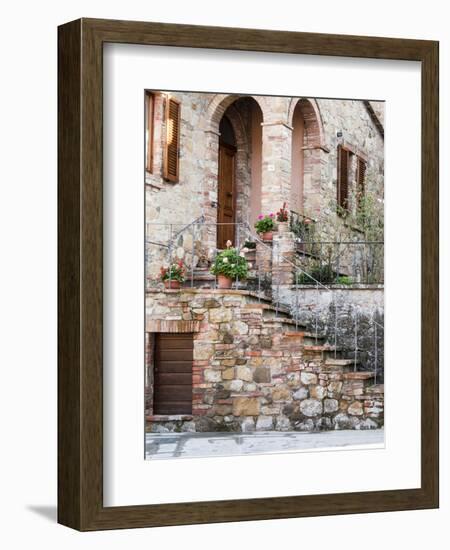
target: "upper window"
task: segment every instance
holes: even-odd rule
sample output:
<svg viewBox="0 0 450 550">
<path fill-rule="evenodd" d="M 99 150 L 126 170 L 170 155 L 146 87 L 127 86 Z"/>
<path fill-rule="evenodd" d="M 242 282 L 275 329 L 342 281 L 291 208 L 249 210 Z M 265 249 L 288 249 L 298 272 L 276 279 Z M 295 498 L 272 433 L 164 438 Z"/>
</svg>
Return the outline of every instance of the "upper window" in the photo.
<svg viewBox="0 0 450 550">
<path fill-rule="evenodd" d="M 165 117 L 165 126 L 166 132 L 164 146 L 164 165 L 163 178 L 174 183 L 179 182 L 179 150 L 180 132 L 181 118 L 180 114 L 181 110 L 181 105 L 179 101 L 171 97 L 166 98 Z"/>
<path fill-rule="evenodd" d="M 337 182 L 337 197 L 338 213 L 345 215 L 349 209 L 349 186 L 350 176 L 349 178 L 351 163 L 351 156 L 352 154 L 350 150 L 340 145 L 338 148 L 338 159 Z"/>
<path fill-rule="evenodd" d="M 147 92 L 145 105 L 146 113 L 146 171 L 153 174 L 153 158 L 154 136 L 154 109 L 155 107 L 154 94 Z"/>
<path fill-rule="evenodd" d="M 365 192 L 365 181 L 367 165 L 365 161 L 361 157 L 357 156 L 357 167 L 356 182 L 357 188 L 356 193 L 357 205 L 359 209 L 362 204 L 364 198 Z"/>
<path fill-rule="evenodd" d="M 337 190 L 337 210 L 339 214 L 344 215 L 361 207 L 365 193 L 365 185 L 367 165 L 367 161 L 349 146 L 338 145 Z"/>
</svg>

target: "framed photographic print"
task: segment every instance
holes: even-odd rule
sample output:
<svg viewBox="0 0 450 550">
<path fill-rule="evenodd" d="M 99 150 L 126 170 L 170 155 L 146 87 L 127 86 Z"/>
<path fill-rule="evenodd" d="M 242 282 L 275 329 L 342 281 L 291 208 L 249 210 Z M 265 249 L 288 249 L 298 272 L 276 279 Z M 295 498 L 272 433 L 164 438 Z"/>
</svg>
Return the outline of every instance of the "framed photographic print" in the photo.
<svg viewBox="0 0 450 550">
<path fill-rule="evenodd" d="M 427 508 L 438 507 L 438 43 L 426 41 L 85 19 L 59 27 L 59 430 L 59 522 L 82 531 Z"/>
</svg>

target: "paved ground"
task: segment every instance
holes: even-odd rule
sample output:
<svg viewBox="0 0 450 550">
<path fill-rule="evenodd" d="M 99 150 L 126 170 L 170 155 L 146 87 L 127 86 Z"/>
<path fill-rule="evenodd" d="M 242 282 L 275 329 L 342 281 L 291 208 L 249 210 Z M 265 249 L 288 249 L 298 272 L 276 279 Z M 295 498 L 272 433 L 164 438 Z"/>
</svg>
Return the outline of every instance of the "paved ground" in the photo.
<svg viewBox="0 0 450 550">
<path fill-rule="evenodd" d="M 380 447 L 384 446 L 384 430 L 341 430 L 312 433 L 290 432 L 262 432 L 241 434 L 219 433 L 184 433 L 146 434 L 146 459 L 161 459 L 179 457 L 227 456 L 284 452 L 334 449 L 339 446 L 345 448 L 359 446 Z"/>
</svg>

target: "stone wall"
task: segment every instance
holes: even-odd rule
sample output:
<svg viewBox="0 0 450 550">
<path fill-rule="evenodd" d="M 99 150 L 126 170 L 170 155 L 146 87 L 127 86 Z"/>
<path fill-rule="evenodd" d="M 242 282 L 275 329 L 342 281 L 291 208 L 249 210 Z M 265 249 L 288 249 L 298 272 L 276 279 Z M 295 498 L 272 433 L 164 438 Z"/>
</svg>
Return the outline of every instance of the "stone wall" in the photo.
<svg viewBox="0 0 450 550">
<path fill-rule="evenodd" d="M 244 99 L 236 95 L 197 93 L 169 92 L 173 97 L 181 102 L 180 175 L 178 183 L 166 182 L 162 176 L 164 134 L 164 103 L 169 93 L 159 92 L 155 94 L 155 110 L 153 172 L 146 174 L 146 239 L 155 243 L 147 246 L 147 274 L 152 279 L 156 279 L 160 265 L 168 262 L 167 250 L 162 246 L 185 225 L 202 216 L 205 222 L 200 235 L 183 234 L 173 252 L 174 258 L 193 260 L 195 265 L 202 259 L 210 260 L 215 252 L 216 241 L 218 165 L 219 124 L 224 112 L 229 116 L 236 135 L 237 147 L 236 181 L 238 194 L 236 202 L 236 222 L 249 222 L 255 218 L 251 210 L 259 200 L 263 214 L 278 210 L 285 200 L 290 205 L 291 189 L 293 112 L 300 98 L 256 96 Z M 333 238 L 342 230 L 358 233 L 336 214 L 337 150 L 339 143 L 344 143 L 368 160 L 366 191 L 382 201 L 383 196 L 384 144 L 383 139 L 363 101 L 315 99 L 302 99 L 307 105 L 305 127 L 312 128 L 301 153 L 305 158 L 303 208 L 306 214 L 317 220 L 321 238 Z M 262 112 L 261 166 L 255 181 L 253 157 L 251 102 L 256 103 L 258 111 Z M 378 103 L 375 110 L 382 120 L 383 103 Z M 355 186 L 355 169 L 349 186 Z M 194 238 L 196 251 L 192 254 L 192 238 Z M 252 193 L 258 196 L 258 201 L 252 201 Z"/>
<path fill-rule="evenodd" d="M 336 285 L 328 285 L 327 289 L 308 285 L 280 287 L 280 299 L 285 303 L 290 304 L 293 317 L 298 315 L 298 320 L 310 331 L 324 336 L 327 342 L 331 344 L 336 344 L 349 359 L 356 360 L 358 367 L 365 370 L 376 371 L 378 383 L 384 379 L 384 287 L 380 285 L 360 285 L 356 286 Z"/>
<path fill-rule="evenodd" d="M 281 431 L 297 430 L 308 431 L 331 429 L 368 429 L 383 426 L 383 388 L 372 384 L 372 373 L 355 372 L 345 359 L 335 360 L 328 346 L 317 345 L 314 337 L 295 323 L 287 312 L 281 311 L 277 318 L 274 306 L 266 301 L 260 301 L 248 291 L 183 289 L 166 291 L 156 290 L 148 292 L 146 300 L 146 330 L 149 334 L 156 332 L 192 332 L 194 340 L 193 363 L 193 404 L 192 415 L 174 416 L 152 416 L 152 396 L 148 394 L 147 429 L 151 431 L 227 431 L 240 432 L 276 430 Z M 150 363 L 147 368 L 153 370 Z"/>
</svg>

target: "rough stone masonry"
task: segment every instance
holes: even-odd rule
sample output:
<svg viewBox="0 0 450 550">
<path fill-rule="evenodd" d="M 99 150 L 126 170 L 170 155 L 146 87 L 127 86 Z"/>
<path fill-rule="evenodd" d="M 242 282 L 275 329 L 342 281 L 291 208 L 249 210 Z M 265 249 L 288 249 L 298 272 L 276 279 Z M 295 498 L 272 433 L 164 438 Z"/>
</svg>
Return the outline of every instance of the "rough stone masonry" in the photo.
<svg viewBox="0 0 450 550">
<path fill-rule="evenodd" d="M 274 309 L 269 303 L 262 303 L 250 292 L 230 290 L 185 289 L 180 291 L 150 291 L 147 296 L 147 332 L 152 333 L 161 331 L 168 332 L 182 328 L 193 332 L 194 339 L 193 366 L 193 404 L 192 415 L 157 416 L 152 414 L 152 389 L 149 385 L 147 408 L 148 430 L 156 432 L 175 431 L 223 431 L 244 432 L 273 430 L 284 431 L 307 431 L 337 429 L 368 429 L 381 427 L 383 423 L 383 388 L 372 384 L 372 373 L 353 372 L 346 359 L 335 359 L 325 346 L 315 344 L 313 336 L 302 330 L 296 330 L 290 317 L 276 317 Z"/>
</svg>

